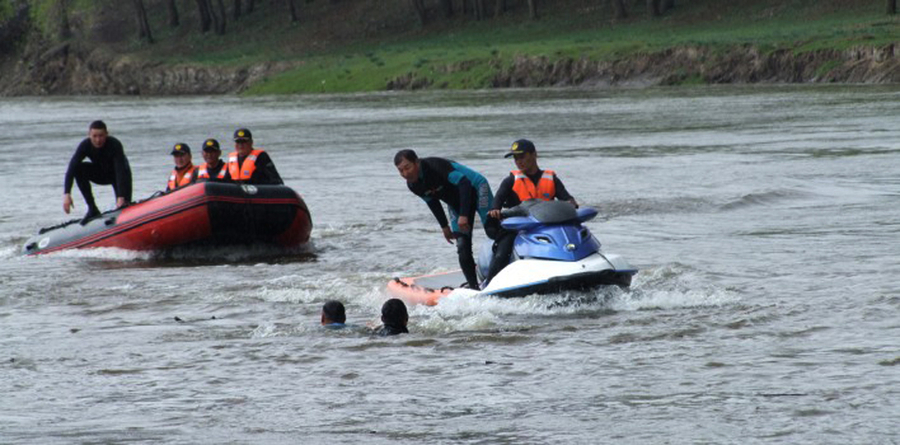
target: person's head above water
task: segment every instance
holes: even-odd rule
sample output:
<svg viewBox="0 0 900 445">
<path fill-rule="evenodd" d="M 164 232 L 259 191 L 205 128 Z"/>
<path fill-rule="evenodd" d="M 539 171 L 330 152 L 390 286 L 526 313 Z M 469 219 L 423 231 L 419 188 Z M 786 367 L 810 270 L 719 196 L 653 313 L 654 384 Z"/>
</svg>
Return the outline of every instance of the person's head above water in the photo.
<svg viewBox="0 0 900 445">
<path fill-rule="evenodd" d="M 321 317 L 321 324 L 325 325 L 337 323 L 343 324 L 346 320 L 345 309 L 344 305 L 340 301 L 332 300 L 327 302 L 323 305 Z"/>
<path fill-rule="evenodd" d="M 382 307 L 382 312 L 381 319 L 384 324 L 389 326 L 406 328 L 408 321 L 408 313 L 405 304 L 399 299 L 394 298 L 385 302 Z"/>
<path fill-rule="evenodd" d="M 408 182 L 416 182 L 418 179 L 420 166 L 418 157 L 415 151 L 410 149 L 404 149 L 396 152 L 394 159 L 394 163 L 402 177 Z"/>
</svg>

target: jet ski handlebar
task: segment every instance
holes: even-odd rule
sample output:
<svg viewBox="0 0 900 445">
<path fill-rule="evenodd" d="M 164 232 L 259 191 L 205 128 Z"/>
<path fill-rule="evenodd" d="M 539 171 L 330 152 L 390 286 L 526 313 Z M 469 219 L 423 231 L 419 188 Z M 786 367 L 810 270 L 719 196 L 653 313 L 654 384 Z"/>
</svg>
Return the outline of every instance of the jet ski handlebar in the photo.
<svg viewBox="0 0 900 445">
<path fill-rule="evenodd" d="M 594 218 L 597 214 L 596 208 L 584 207 L 576 209 L 574 205 L 567 201 L 552 201 L 530 200 L 515 207 L 501 211 L 502 223 L 504 228 L 523 230 L 538 225 L 574 223 L 582 223 Z"/>
</svg>

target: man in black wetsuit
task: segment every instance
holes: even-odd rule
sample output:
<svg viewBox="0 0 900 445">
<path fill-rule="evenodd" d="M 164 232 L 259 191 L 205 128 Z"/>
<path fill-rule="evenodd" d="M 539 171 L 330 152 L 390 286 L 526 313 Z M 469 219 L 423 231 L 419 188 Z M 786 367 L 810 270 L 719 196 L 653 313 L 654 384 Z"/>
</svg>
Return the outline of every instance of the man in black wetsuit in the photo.
<svg viewBox="0 0 900 445">
<path fill-rule="evenodd" d="M 229 154 L 226 166 L 227 170 L 224 180 L 243 184 L 266 185 L 282 185 L 283 181 L 278 173 L 272 160 L 266 152 L 253 146 L 253 139 L 250 130 L 245 128 L 240 128 L 234 132 L 235 152 Z"/>
<path fill-rule="evenodd" d="M 555 199 L 569 201 L 577 208 L 577 202 L 568 192 L 559 177 L 551 170 L 542 170 L 538 167 L 536 150 L 534 144 L 526 139 L 521 139 L 514 142 L 504 157 L 513 156 L 518 170 L 511 171 L 510 175 L 505 178 L 500 185 L 492 207 L 488 214 L 493 219 L 499 220 L 501 215 L 500 209 L 514 207 L 527 200 L 536 199 L 547 201 Z M 513 247 L 516 233 L 501 228 L 496 237 L 496 247 L 485 282 L 492 278 L 508 264 Z"/>
<path fill-rule="evenodd" d="M 478 213 L 487 234 L 492 238 L 493 233 L 487 222 L 487 214 L 493 199 L 489 184 L 483 176 L 467 167 L 447 159 L 432 157 L 419 159 L 414 150 L 401 150 L 395 155 L 394 162 L 400 174 L 407 181 L 408 189 L 424 200 L 440 225 L 445 239 L 451 244 L 456 240 L 460 265 L 470 288 L 478 289 L 479 285 L 476 273 L 476 265 L 472 251 L 472 228 L 475 213 Z M 450 215 L 449 223 L 439 201 L 446 202 Z"/>
<path fill-rule="evenodd" d="M 64 185 L 63 208 L 67 215 L 74 206 L 71 194 L 73 182 L 77 183 L 79 189 L 87 204 L 87 213 L 80 223 L 84 224 L 101 213 L 97 207 L 92 193 L 91 182 L 104 185 L 112 184 L 116 197 L 116 206 L 120 208 L 130 204 L 132 197 L 132 177 L 130 167 L 121 142 L 117 139 L 109 135 L 105 123 L 99 120 L 91 123 L 89 127 L 89 136 L 80 143 L 71 159 L 65 176 Z M 84 162 L 85 158 L 89 158 L 90 162 Z"/>
</svg>

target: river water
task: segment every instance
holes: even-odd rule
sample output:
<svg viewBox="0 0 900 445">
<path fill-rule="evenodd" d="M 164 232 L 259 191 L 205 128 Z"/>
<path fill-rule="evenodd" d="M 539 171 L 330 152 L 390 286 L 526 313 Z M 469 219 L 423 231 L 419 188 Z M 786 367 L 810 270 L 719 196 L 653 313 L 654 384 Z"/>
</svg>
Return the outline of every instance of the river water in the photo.
<svg viewBox="0 0 900 445">
<path fill-rule="evenodd" d="M 404 93 L 252 98 L 0 98 L 0 182 L 4 196 L 0 228 L 0 443 L 478 443 L 898 443 L 900 410 L 900 91 L 897 87 L 775 86 L 620 90 L 536 90 Z M 331 298 L 345 302 L 350 324 L 376 326 L 388 279 L 456 269 L 455 248 L 446 243 L 426 206 L 409 192 L 391 162 L 396 149 L 413 147 L 423 156 L 446 156 L 484 173 L 494 188 L 514 165 L 502 156 L 513 140 L 524 137 L 536 142 L 542 167 L 555 169 L 579 202 L 598 208 L 601 216 L 588 224 L 609 252 L 621 254 L 640 270 L 630 291 L 611 289 L 508 300 L 478 299 L 460 292 L 435 307 L 411 307 L 410 335 L 382 339 L 357 331 L 323 331 L 318 325 L 320 307 Z M 282 253 L 264 250 L 184 250 L 156 256 L 106 248 L 21 258 L 21 244 L 41 227 L 72 218 L 61 212 L 61 184 L 68 160 L 93 119 L 103 119 L 126 147 L 135 177 L 136 199 L 165 187 L 174 142 L 186 142 L 195 148 L 209 135 L 225 140 L 237 126 L 247 126 L 272 157 L 286 183 L 304 196 L 314 219 L 313 241 L 305 252 Z M 96 187 L 100 207 L 114 204 L 110 187 Z M 75 189 L 77 215 L 86 210 Z"/>
</svg>

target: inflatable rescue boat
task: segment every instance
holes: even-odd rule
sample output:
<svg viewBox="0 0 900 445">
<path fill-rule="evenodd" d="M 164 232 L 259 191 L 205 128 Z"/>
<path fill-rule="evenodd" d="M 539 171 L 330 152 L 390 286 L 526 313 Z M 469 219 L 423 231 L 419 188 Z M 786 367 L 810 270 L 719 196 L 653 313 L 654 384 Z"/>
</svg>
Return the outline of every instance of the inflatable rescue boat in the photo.
<svg viewBox="0 0 900 445">
<path fill-rule="evenodd" d="M 163 250 L 184 245 L 213 245 L 218 246 L 260 244 L 272 244 L 288 248 L 300 246 L 309 240 L 312 224 L 310 213 L 303 199 L 291 188 L 281 185 L 253 185 L 211 182 L 203 182 L 162 194 L 117 210 L 106 212 L 82 225 L 78 219 L 55 226 L 42 229 L 25 243 L 22 253 L 29 255 L 49 253 L 69 249 L 108 247 L 142 251 Z"/>
</svg>

